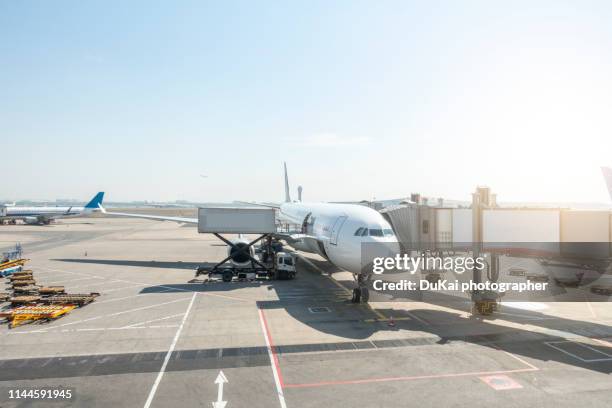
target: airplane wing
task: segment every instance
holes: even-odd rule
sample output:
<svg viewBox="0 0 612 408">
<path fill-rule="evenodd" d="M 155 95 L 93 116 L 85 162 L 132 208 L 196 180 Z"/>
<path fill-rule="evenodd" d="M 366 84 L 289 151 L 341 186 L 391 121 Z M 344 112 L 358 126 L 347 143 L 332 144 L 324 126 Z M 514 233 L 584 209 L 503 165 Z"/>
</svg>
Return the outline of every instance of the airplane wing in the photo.
<svg viewBox="0 0 612 408">
<path fill-rule="evenodd" d="M 142 214 L 126 213 L 114 212 L 109 212 L 99 204 L 100 211 L 104 214 L 123 217 L 147 219 L 161 221 L 171 221 L 180 223 L 197 224 L 199 220 L 196 218 L 177 217 L 154 215 Z M 289 231 L 283 232 L 279 231 L 274 234 L 277 238 L 284 240 L 289 243 L 294 243 L 310 238 L 317 239 L 296 231 Z"/>
<path fill-rule="evenodd" d="M 256 202 L 238 201 L 233 201 L 238 204 L 242 204 L 252 206 L 259 206 L 269 208 L 280 209 L 280 204 L 272 203 L 260 203 Z"/>
<path fill-rule="evenodd" d="M 102 205 L 98 204 L 98 206 L 102 213 L 115 216 L 134 218 L 148 219 L 152 220 L 163 221 L 171 221 L 181 223 L 198 224 L 198 219 L 196 218 L 179 217 L 165 216 L 156 215 L 140 214 L 128 213 L 112 212 L 108 212 Z"/>
<path fill-rule="evenodd" d="M 285 241 L 290 244 L 293 243 L 303 241 L 304 239 L 311 238 L 315 238 L 309 236 L 305 234 L 298 233 L 284 232 L 277 232 L 273 235 L 277 238 Z"/>
</svg>

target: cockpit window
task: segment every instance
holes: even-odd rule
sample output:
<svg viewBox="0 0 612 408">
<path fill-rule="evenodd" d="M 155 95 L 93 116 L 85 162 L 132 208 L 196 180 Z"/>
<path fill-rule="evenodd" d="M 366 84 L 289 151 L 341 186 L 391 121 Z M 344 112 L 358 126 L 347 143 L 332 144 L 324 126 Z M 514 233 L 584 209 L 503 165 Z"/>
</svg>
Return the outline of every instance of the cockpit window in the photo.
<svg viewBox="0 0 612 408">
<path fill-rule="evenodd" d="M 367 228 L 363 228 L 363 230 L 361 234 L 361 236 L 367 236 L 368 234 L 368 230 Z"/>
<path fill-rule="evenodd" d="M 361 228 L 358 228 L 354 234 L 356 236 L 360 236 L 364 228 L 363 227 L 359 227 Z"/>
<path fill-rule="evenodd" d="M 369 234 L 370 236 L 381 237 L 383 236 L 383 230 L 381 229 L 369 229 Z"/>
<path fill-rule="evenodd" d="M 394 233 L 392 229 L 383 229 L 383 232 L 385 236 L 394 236 Z"/>
</svg>

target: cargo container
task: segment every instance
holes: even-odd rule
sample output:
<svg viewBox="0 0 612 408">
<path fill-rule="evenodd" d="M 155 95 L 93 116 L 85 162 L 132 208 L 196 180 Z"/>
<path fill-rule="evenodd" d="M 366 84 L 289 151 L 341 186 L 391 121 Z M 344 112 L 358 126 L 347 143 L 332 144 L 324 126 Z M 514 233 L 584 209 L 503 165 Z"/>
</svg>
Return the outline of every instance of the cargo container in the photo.
<svg viewBox="0 0 612 408">
<path fill-rule="evenodd" d="M 276 224 L 275 209 L 263 207 L 202 207 L 198 209 L 198 233 L 205 233 L 267 234 L 276 232 Z"/>
</svg>

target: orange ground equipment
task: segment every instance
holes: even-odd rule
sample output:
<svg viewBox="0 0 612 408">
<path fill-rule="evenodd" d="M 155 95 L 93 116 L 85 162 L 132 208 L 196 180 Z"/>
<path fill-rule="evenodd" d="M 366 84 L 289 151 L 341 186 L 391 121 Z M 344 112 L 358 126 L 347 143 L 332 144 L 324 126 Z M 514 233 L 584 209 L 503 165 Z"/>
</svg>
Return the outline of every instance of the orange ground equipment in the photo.
<svg viewBox="0 0 612 408">
<path fill-rule="evenodd" d="M 20 307 L 0 313 L 0 317 L 6 318 L 9 322 L 9 327 L 14 328 L 27 322 L 42 321 L 49 321 L 54 320 L 65 315 L 74 309 L 77 306 L 71 305 L 59 306 L 52 305 L 48 306 L 24 306 Z"/>
</svg>

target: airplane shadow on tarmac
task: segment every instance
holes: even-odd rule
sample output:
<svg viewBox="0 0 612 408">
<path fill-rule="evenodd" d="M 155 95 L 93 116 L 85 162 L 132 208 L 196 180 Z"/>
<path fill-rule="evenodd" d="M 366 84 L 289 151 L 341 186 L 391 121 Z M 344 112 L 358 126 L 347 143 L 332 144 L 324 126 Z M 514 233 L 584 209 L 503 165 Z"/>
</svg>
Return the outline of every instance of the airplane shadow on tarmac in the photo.
<svg viewBox="0 0 612 408">
<path fill-rule="evenodd" d="M 352 305 L 348 297 L 330 304 L 327 298 L 318 298 L 318 293 L 324 294 L 330 291 L 339 291 L 337 286 L 310 267 L 302 267 L 298 279 L 291 281 L 277 281 L 263 280 L 226 283 L 214 281 L 209 284 L 185 283 L 152 285 L 141 290 L 142 294 L 177 292 L 229 292 L 247 287 L 265 287 L 276 292 L 278 300 L 255 301 L 260 309 L 285 309 L 291 317 L 318 331 L 347 339 L 342 342 L 283 346 L 276 345 L 277 352 L 352 350 L 444 344 L 455 342 L 469 343 L 511 353 L 515 355 L 545 362 L 553 361 L 606 374 L 612 373 L 612 348 L 608 341 L 612 336 L 612 328 L 604 324 L 547 315 L 541 312 L 514 308 L 504 305 L 501 313 L 486 317 L 476 316 L 466 318 L 465 313 L 470 311 L 471 305 L 464 299 L 440 293 L 436 293 L 424 299 L 417 294 L 415 298 L 403 300 L 412 302 L 411 307 L 421 302 L 445 307 L 445 310 L 426 308 L 400 309 L 377 307 L 376 311 L 387 317 L 393 316 L 396 325 L 390 326 L 386 320 L 377 321 L 373 312 L 365 305 Z M 207 263 L 72 259 L 55 259 L 55 261 L 160 268 L 194 269 Z M 422 332 L 424 337 L 386 340 L 368 340 L 375 333 L 383 331 L 396 331 L 400 329 Z M 334 310 L 345 309 L 349 312 L 333 316 L 327 314 L 315 315 L 305 310 L 305 303 L 314 306 L 329 306 Z M 586 347 L 567 340 L 580 336 L 602 340 L 588 343 Z M 310 299 L 295 300 L 294 293 L 297 289 L 313 293 Z M 516 324 L 533 326 L 533 330 L 495 323 L 497 319 Z M 589 355 L 579 356 L 578 352 L 585 352 Z M 558 350 L 567 347 L 566 352 Z M 362 312 L 350 312 L 358 309 Z"/>
<path fill-rule="evenodd" d="M 117 266 L 128 266 L 137 267 L 156 268 L 179 269 L 187 269 L 194 270 L 201 266 L 211 266 L 215 265 L 214 263 L 192 262 L 186 262 L 178 261 L 174 262 L 164 261 L 157 261 L 153 260 L 149 261 L 129 260 L 115 260 L 93 259 L 88 259 L 85 258 L 81 259 L 51 259 L 54 261 L 76 263 L 95 264 Z"/>
</svg>

